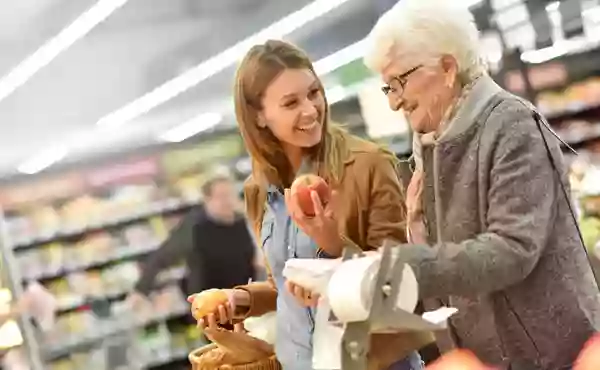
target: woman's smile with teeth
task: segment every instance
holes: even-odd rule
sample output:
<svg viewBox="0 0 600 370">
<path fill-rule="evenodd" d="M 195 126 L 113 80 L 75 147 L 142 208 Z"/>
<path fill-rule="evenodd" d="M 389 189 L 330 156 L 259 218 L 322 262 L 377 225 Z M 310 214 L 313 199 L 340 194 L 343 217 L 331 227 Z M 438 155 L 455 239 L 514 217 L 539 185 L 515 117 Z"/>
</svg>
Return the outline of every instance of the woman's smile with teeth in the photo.
<svg viewBox="0 0 600 370">
<path fill-rule="evenodd" d="M 317 126 L 317 121 L 313 121 L 313 122 L 307 125 L 305 125 L 301 127 L 297 127 L 297 130 L 302 131 L 309 131 L 315 127 Z"/>
</svg>

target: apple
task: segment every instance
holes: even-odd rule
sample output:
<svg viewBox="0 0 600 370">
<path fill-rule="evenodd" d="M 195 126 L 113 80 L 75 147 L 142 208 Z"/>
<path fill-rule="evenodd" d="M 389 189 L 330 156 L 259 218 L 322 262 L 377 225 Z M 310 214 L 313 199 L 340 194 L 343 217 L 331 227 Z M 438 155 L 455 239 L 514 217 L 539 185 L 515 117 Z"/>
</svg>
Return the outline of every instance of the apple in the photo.
<svg viewBox="0 0 600 370">
<path fill-rule="evenodd" d="M 299 206 L 304 214 L 311 217 L 315 215 L 314 205 L 311 196 L 311 191 L 315 191 L 318 195 L 324 208 L 330 200 L 331 194 L 329 186 L 322 177 L 312 174 L 298 176 L 291 185 L 291 192 L 297 194 Z"/>
</svg>

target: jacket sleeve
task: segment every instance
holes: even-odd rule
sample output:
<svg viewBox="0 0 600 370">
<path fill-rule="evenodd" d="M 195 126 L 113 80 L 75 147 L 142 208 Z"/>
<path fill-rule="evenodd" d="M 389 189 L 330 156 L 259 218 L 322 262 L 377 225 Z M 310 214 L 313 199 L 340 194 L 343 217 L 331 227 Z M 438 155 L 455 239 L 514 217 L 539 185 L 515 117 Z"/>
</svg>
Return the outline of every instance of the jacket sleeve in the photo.
<svg viewBox="0 0 600 370">
<path fill-rule="evenodd" d="M 192 209 L 170 233 L 167 239 L 161 245 L 158 249 L 148 256 L 147 260 L 142 264 L 140 278 L 134 289 L 141 294 L 148 295 L 153 289 L 156 277 L 161 271 L 176 264 L 184 259 L 188 251 L 193 248 L 194 240 L 193 231 L 197 221 L 198 214 Z"/>
<path fill-rule="evenodd" d="M 367 167 L 369 170 L 369 183 L 367 189 L 369 189 L 368 200 L 369 198 L 367 237 L 367 246 L 363 246 L 363 249 L 375 249 L 382 246 L 386 240 L 398 242 L 406 242 L 406 207 L 395 159 L 392 154 L 381 152 L 376 152 L 369 155 L 367 159 Z"/>
<path fill-rule="evenodd" d="M 563 195 L 559 193 L 559 186 L 540 133 L 531 115 L 531 111 L 524 106 L 504 109 L 498 108 L 501 112 L 491 115 L 488 120 L 495 119 L 492 126 L 499 127 L 496 132 L 486 138 L 486 132 L 482 137 L 482 150 L 489 151 L 490 171 L 487 192 L 487 231 L 461 243 L 442 243 L 436 246 L 408 245 L 402 247 L 402 255 L 415 271 L 420 288 L 421 298 L 428 298 L 452 295 L 470 296 L 498 291 L 521 281 L 529 275 L 536 265 L 547 241 L 548 231 L 552 227 L 558 199 L 564 203 Z M 559 170 L 563 170 L 561 153 L 556 141 L 546 130 L 545 134 Z M 564 174 L 561 181 L 566 181 Z"/>
</svg>

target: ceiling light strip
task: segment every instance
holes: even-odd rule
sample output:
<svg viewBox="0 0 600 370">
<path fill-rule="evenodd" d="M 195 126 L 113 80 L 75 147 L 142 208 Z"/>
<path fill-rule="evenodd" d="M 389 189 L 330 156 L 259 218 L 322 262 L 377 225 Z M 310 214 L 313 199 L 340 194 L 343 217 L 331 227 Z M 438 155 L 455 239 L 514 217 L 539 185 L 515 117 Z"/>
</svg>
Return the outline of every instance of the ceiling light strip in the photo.
<svg viewBox="0 0 600 370">
<path fill-rule="evenodd" d="M 281 38 L 289 34 L 315 19 L 331 11 L 349 0 L 316 0 L 305 7 L 285 17 L 262 30 L 203 62 L 173 79 L 156 88 L 148 93 L 100 119 L 97 123 L 100 126 L 115 127 L 128 122 L 142 115 L 161 104 L 175 97 L 237 62 L 254 45 L 273 38 Z"/>
<path fill-rule="evenodd" d="M 100 0 L 80 16 L 56 36 L 48 41 L 41 47 L 18 65 L 0 80 L 0 101 L 4 99 L 29 80 L 30 78 L 47 65 L 60 54 L 84 36 L 115 11 L 124 5 L 129 0 Z"/>
<path fill-rule="evenodd" d="M 202 132 L 205 132 L 215 127 L 222 121 L 223 117 L 220 113 L 206 113 L 198 116 L 165 132 L 165 133 L 160 136 L 161 140 L 174 143 L 183 141 Z"/>
<path fill-rule="evenodd" d="M 18 167 L 18 171 L 25 174 L 35 174 L 43 170 L 61 160 L 68 154 L 67 148 L 63 147 L 55 147 L 48 149 L 25 162 Z"/>
<path fill-rule="evenodd" d="M 170 129 L 159 136 L 160 141 L 175 142 L 181 142 L 191 137 L 216 127 L 222 120 L 224 114 L 218 113 L 205 113 Z M 324 75 L 333 71 L 355 60 L 359 59 L 363 55 L 365 46 L 365 40 L 361 40 L 317 61 L 314 65 L 316 70 L 319 75 Z M 19 166 L 19 172 L 27 174 L 35 174 L 63 159 L 67 154 L 66 150 L 51 149 L 31 159 Z M 346 95 L 334 94 L 336 90 L 330 90 L 329 94 L 333 100 L 346 98 Z"/>
</svg>

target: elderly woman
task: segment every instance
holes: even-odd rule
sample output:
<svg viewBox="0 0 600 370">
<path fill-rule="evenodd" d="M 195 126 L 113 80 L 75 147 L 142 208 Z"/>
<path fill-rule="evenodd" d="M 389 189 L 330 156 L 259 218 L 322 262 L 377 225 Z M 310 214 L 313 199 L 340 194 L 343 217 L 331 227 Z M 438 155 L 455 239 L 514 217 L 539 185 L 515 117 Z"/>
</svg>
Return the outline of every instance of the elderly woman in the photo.
<svg viewBox="0 0 600 370">
<path fill-rule="evenodd" d="M 566 171 L 558 141 L 545 126 L 531 105 L 500 88 L 488 75 L 478 47 L 478 33 L 469 11 L 448 0 L 403 0 L 381 17 L 369 36 L 370 46 L 365 59 L 367 66 L 381 75 L 385 85 L 382 89 L 392 110 L 402 109 L 415 134 L 414 149 L 415 168 L 407 193 L 409 244 L 402 247 L 402 254 L 414 269 L 420 285 L 420 294 L 429 309 L 441 304 L 457 307 L 460 313 L 451 320 L 448 332 L 438 336 L 438 346 L 443 350 L 460 347 L 471 350 L 483 361 L 503 368 L 518 369 L 565 369 L 570 367 L 587 339 L 598 329 L 600 308 L 598 292 L 572 213 Z"/>
</svg>

